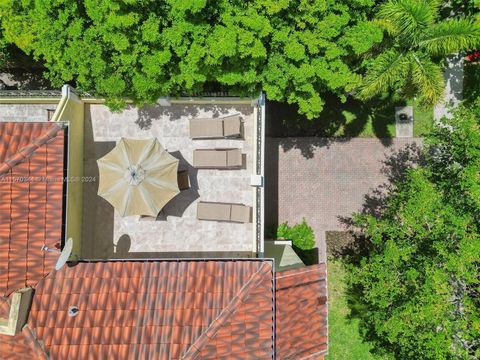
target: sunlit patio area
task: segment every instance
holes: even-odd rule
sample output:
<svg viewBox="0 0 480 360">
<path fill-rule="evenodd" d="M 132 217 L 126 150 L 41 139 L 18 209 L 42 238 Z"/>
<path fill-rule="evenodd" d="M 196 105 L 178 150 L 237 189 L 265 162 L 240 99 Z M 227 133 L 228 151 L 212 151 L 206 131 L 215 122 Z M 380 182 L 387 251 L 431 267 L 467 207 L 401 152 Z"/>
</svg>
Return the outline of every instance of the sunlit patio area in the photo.
<svg viewBox="0 0 480 360">
<path fill-rule="evenodd" d="M 111 112 L 105 104 L 93 103 L 84 105 L 85 114 L 83 208 L 82 257 L 87 259 L 106 258 L 135 258 L 197 256 L 224 257 L 251 256 L 258 249 L 255 230 L 256 216 L 256 188 L 251 185 L 251 175 L 256 173 L 257 128 L 256 123 L 257 109 L 248 102 L 228 104 L 202 104 L 174 103 L 169 106 L 152 106 L 141 108 L 130 106 L 120 113 Z M 179 160 L 178 170 L 188 170 L 191 188 L 182 191 L 169 201 L 157 218 L 142 218 L 138 216 L 123 217 L 105 200 L 97 194 L 99 175 L 97 160 L 112 150 L 121 137 L 139 139 L 156 138 L 170 154 Z M 195 140 L 189 137 L 189 120 L 200 118 L 217 118 L 240 113 L 242 124 L 242 136 L 236 139 L 209 139 Z M 252 222 L 242 223 L 197 220 L 197 205 L 199 201 L 230 203 L 240 203 L 252 207 Z M 200 169 L 193 167 L 193 153 L 195 149 L 211 149 L 215 148 L 239 148 L 242 154 L 242 167 L 235 169 Z"/>
</svg>

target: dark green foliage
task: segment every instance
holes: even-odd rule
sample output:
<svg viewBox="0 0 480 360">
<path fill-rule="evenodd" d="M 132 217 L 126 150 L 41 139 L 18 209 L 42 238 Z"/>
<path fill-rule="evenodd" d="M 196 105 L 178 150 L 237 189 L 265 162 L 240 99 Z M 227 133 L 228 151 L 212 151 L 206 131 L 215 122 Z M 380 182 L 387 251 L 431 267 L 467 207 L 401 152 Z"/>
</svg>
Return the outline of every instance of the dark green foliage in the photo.
<svg viewBox="0 0 480 360">
<path fill-rule="evenodd" d="M 465 101 L 471 102 L 480 97 L 480 64 L 467 64 L 464 68 L 464 82 L 463 97 Z"/>
<path fill-rule="evenodd" d="M 480 2 L 477 0 L 450 0 L 444 2 L 441 11 L 441 15 L 444 17 L 450 17 L 454 14 L 459 15 L 457 14 L 464 15 L 477 15 L 480 11 Z"/>
<path fill-rule="evenodd" d="M 303 218 L 302 222 L 293 226 L 289 226 L 287 222 L 281 224 L 277 227 L 276 231 L 275 238 L 282 239 L 291 240 L 293 246 L 301 250 L 312 250 L 315 246 L 315 240 L 313 230 L 306 222 Z"/>
<path fill-rule="evenodd" d="M 399 359 L 477 359 L 480 355 L 480 98 L 474 105 L 456 110 L 453 120 L 446 120 L 441 127 L 435 128 L 427 138 L 424 152 L 425 164 L 409 171 L 404 181 L 398 181 L 390 191 L 385 201 L 386 205 L 379 217 L 368 215 L 355 215 L 355 224 L 367 239 L 361 245 L 365 256 L 351 257 L 350 276 L 349 281 L 351 292 L 357 294 L 356 314 L 361 318 L 365 336 L 376 344 L 378 349 L 389 352 Z"/>
<path fill-rule="evenodd" d="M 1 28 L 1 21 L 0 23 L 0 70 L 4 70 L 10 66 L 12 57 L 12 50 L 13 46 L 7 42 L 4 36 L 3 32 Z"/>
<path fill-rule="evenodd" d="M 373 44 L 383 38 L 380 28 L 365 21 L 374 5 L 375 0 L 254 0 L 250 1 L 214 0 L 59 0 L 53 1 L 7 0 L 2 8 L 3 26 L 8 39 L 25 51 L 44 61 L 48 69 L 48 77 L 56 87 L 65 82 L 74 82 L 78 88 L 108 98 L 114 107 L 122 106 L 122 99 L 127 96 L 140 104 L 154 102 L 159 96 L 189 94 L 219 87 L 238 95 L 256 95 L 264 88 L 269 99 L 297 104 L 300 112 L 311 118 L 322 111 L 324 94 L 333 93 L 341 97 L 359 85 L 360 77 L 354 71 L 354 56 L 368 51 Z"/>
<path fill-rule="evenodd" d="M 442 98 L 444 91 L 444 82 L 442 70 L 442 62 L 446 55 L 477 48 L 480 44 L 480 22 L 473 17 L 458 16 L 444 20 L 440 18 L 440 13 L 443 8 L 442 2 L 435 0 L 388 0 L 380 6 L 374 22 L 386 32 L 385 40 L 375 49 L 376 57 L 372 59 L 367 59 L 367 73 L 362 84 L 359 89 L 358 96 L 365 100 L 392 90 L 401 93 L 404 98 L 412 98 L 417 96 L 422 104 L 426 106 L 433 106 Z"/>
</svg>

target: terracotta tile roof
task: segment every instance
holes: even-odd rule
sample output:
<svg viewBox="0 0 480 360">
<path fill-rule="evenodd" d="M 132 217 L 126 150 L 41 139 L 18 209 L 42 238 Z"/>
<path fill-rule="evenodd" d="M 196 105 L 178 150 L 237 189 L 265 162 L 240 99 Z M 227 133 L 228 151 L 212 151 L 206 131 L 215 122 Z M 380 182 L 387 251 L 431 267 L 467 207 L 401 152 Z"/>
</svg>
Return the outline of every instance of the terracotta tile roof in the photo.
<svg viewBox="0 0 480 360">
<path fill-rule="evenodd" d="M 61 242 L 62 226 L 62 209 L 64 150 L 64 132 L 58 123 L 0 122 L 0 290 L 0 295 L 5 296 L 20 288 L 34 285 L 52 269 L 58 255 L 41 251 L 43 244 L 52 247 Z"/>
<path fill-rule="evenodd" d="M 328 342 L 327 316 L 328 312 L 327 303 L 327 281 L 326 264 L 319 264 L 313 266 L 276 273 L 276 349 L 277 359 L 323 359 L 323 355 L 327 352 Z"/>
<path fill-rule="evenodd" d="M 23 333 L 19 333 L 14 336 L 0 335 L 0 359 L 5 360 L 31 360 L 34 355 L 33 350 L 31 349 L 26 337 Z"/>
<path fill-rule="evenodd" d="M 0 297 L 0 319 L 5 319 L 9 317 L 10 307 L 10 298 L 2 297 Z"/>
<path fill-rule="evenodd" d="M 42 344 L 37 339 L 34 333 L 27 324 L 23 327 L 22 331 L 14 336 L 4 335 L 0 335 L 0 359 L 5 360 L 30 360 L 35 359 L 40 360 L 49 359 Z"/>
<path fill-rule="evenodd" d="M 273 352 L 273 267 L 271 262 L 258 260 L 216 261 L 192 261 L 110 262 L 82 263 L 53 272 L 37 285 L 29 318 L 28 325 L 53 359 L 81 358 L 150 359 L 219 359 L 223 357 L 245 359 L 271 359 Z M 77 306 L 79 311 L 75 317 L 68 316 L 68 306 Z"/>
<path fill-rule="evenodd" d="M 21 334 L 11 337 L 0 335 L 0 353 L 9 359 L 18 354 L 32 359 L 95 358 L 176 359 L 271 359 L 273 355 L 273 321 L 276 326 L 276 359 L 322 359 L 327 351 L 327 285 L 325 264 L 277 273 L 275 282 L 276 312 L 273 312 L 273 293 L 272 264 L 267 261 L 254 260 L 220 261 L 211 260 L 199 261 L 178 260 L 170 261 L 80 263 L 73 267 L 65 267 L 58 272 L 54 271 L 37 285 L 29 320 Z M 68 316 L 68 308 L 73 305 L 80 309 L 75 317 Z"/>
</svg>

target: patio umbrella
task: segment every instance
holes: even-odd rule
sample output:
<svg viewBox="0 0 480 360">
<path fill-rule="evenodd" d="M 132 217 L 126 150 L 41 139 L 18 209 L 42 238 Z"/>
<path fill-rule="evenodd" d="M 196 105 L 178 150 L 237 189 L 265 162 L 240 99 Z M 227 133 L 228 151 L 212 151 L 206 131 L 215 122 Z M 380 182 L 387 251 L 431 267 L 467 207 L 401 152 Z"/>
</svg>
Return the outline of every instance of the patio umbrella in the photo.
<svg viewBox="0 0 480 360">
<path fill-rule="evenodd" d="M 122 138 L 113 150 L 97 161 L 99 168 L 99 183 L 98 194 L 108 201 L 122 216 L 139 215 L 157 216 L 163 206 L 180 192 L 177 183 L 178 160 L 169 154 L 161 145 L 157 139 L 137 140 Z"/>
</svg>

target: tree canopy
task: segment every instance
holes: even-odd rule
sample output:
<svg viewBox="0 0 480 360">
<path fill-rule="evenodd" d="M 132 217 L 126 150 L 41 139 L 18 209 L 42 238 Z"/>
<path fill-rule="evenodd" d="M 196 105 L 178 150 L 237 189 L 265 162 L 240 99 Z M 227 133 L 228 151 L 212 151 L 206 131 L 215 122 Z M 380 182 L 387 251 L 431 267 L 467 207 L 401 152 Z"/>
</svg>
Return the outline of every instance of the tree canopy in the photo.
<svg viewBox="0 0 480 360">
<path fill-rule="evenodd" d="M 477 359 L 480 355 L 480 98 L 473 106 L 459 108 L 452 120 L 446 120 L 427 137 L 424 152 L 425 164 L 408 171 L 405 180 L 395 183 L 386 199 L 386 205 L 380 215 L 356 215 L 355 222 L 365 239 L 363 243 L 366 249 L 363 257 L 352 257 L 350 284 L 353 293 L 358 294 L 359 315 L 363 321 L 366 336 L 377 344 L 379 349 L 383 349 L 401 359 Z"/>
<path fill-rule="evenodd" d="M 441 99 L 445 88 L 441 63 L 447 55 L 460 51 L 474 49 L 480 45 L 480 23 L 472 18 L 457 16 L 441 20 L 440 13 L 443 8 L 442 2 L 437 0 L 389 0 L 381 5 L 377 14 L 375 22 L 382 27 L 387 35 L 377 49 L 379 53 L 374 59 L 368 61 L 368 70 L 359 92 L 360 98 L 365 99 L 390 91 L 400 91 L 405 97 L 410 98 L 417 96 L 423 104 L 431 106 Z M 474 5 L 469 4 L 468 10 Z"/>
<path fill-rule="evenodd" d="M 383 38 L 381 31 L 366 20 L 374 5 L 375 0 L 254 0 L 248 1 L 226 0 L 53 0 L 45 1 L 23 0 L 7 0 L 1 9 L 2 23 L 7 39 L 45 63 L 52 85 L 59 86 L 65 82 L 74 83 L 79 89 L 109 98 L 111 105 L 120 104 L 125 96 L 140 104 L 154 102 L 159 96 L 189 94 L 210 90 L 218 86 L 236 95 L 256 95 L 264 89 L 269 99 L 298 105 L 300 112 L 311 118 L 319 114 L 323 105 L 322 97 L 327 91 L 342 97 L 360 84 L 360 77 L 355 71 L 354 56 L 364 53 Z"/>
</svg>

